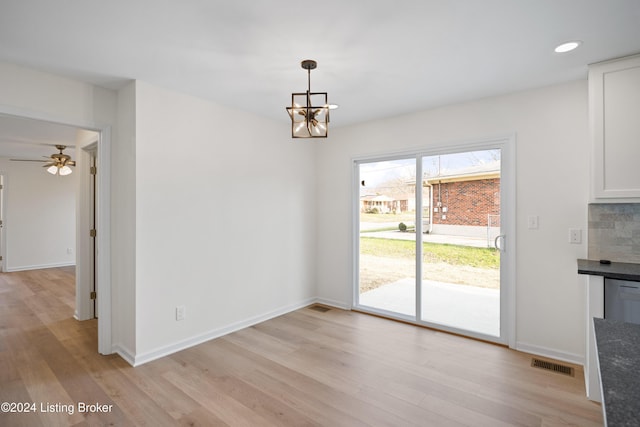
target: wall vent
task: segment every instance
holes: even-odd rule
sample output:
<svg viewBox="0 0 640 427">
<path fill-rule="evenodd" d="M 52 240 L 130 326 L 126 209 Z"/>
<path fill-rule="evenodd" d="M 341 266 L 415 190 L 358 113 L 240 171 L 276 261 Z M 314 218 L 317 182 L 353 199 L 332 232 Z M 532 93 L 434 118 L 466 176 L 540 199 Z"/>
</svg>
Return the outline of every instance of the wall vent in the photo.
<svg viewBox="0 0 640 427">
<path fill-rule="evenodd" d="M 543 369 L 569 376 L 574 377 L 575 373 L 574 372 L 574 368 L 556 363 L 538 359 L 533 357 L 531 364 L 532 367 Z"/>
<path fill-rule="evenodd" d="M 328 307 L 316 304 L 313 305 L 308 307 L 309 309 L 323 313 L 324 313 L 330 310 Z"/>
</svg>

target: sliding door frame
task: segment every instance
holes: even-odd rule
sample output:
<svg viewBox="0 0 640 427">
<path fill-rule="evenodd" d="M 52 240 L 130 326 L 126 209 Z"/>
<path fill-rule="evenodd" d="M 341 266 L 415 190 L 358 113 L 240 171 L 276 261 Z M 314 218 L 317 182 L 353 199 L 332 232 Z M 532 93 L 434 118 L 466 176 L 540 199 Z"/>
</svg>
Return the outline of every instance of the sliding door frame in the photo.
<svg viewBox="0 0 640 427">
<path fill-rule="evenodd" d="M 515 349 L 516 341 L 516 168 L 516 134 L 450 143 L 441 143 L 410 150 L 352 157 L 352 302 L 352 309 L 399 320 L 426 327 L 507 345 Z M 502 240 L 500 278 L 500 337 L 492 337 L 479 333 L 427 322 L 421 320 L 421 298 L 422 286 L 417 286 L 422 277 L 422 263 L 423 247 L 421 238 L 416 238 L 416 317 L 409 316 L 359 305 L 359 278 L 360 232 L 359 228 L 360 208 L 360 178 L 359 169 L 361 164 L 412 158 L 416 159 L 416 178 L 422 177 L 422 157 L 491 149 L 501 149 L 500 207 Z M 422 192 L 416 188 L 416 237 L 422 236 Z M 415 185 L 418 187 L 418 178 Z"/>
</svg>

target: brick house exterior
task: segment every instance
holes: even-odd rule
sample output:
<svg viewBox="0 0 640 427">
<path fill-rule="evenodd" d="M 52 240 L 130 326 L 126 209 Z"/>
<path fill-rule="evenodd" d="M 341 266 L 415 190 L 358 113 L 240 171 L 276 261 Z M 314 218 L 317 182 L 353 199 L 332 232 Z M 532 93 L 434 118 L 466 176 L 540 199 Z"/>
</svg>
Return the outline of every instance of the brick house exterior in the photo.
<svg viewBox="0 0 640 427">
<path fill-rule="evenodd" d="M 442 177 L 430 179 L 426 182 L 431 189 L 433 205 L 431 212 L 433 225 L 455 225 L 483 227 L 499 227 L 500 203 L 500 177 L 499 172 L 490 172 L 475 175 Z"/>
<path fill-rule="evenodd" d="M 391 196 L 377 194 L 375 195 L 369 195 L 361 196 L 360 201 L 360 212 L 370 212 L 375 209 L 379 213 L 397 213 L 410 212 L 415 210 L 415 194 L 399 194 Z"/>
</svg>

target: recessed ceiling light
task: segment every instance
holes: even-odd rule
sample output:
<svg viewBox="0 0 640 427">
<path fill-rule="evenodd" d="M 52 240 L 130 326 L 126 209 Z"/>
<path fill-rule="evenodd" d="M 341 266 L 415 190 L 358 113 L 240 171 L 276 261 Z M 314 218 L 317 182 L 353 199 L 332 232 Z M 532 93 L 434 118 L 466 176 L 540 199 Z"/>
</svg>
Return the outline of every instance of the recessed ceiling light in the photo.
<svg viewBox="0 0 640 427">
<path fill-rule="evenodd" d="M 566 53 L 571 51 L 579 47 L 582 43 L 581 41 L 577 40 L 573 41 L 571 41 L 563 43 L 557 46 L 554 50 L 557 53 Z"/>
</svg>

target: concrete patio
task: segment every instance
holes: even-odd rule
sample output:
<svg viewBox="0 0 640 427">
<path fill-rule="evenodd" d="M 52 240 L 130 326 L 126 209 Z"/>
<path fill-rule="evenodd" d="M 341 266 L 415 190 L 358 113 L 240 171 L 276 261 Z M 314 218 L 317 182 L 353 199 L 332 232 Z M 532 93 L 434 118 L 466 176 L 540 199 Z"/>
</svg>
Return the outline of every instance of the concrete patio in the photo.
<svg viewBox="0 0 640 427">
<path fill-rule="evenodd" d="M 422 280 L 422 320 L 493 336 L 500 336 L 500 290 Z M 408 278 L 376 288 L 360 295 L 360 305 L 415 316 L 415 279 Z"/>
</svg>

